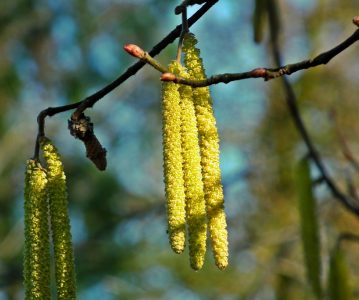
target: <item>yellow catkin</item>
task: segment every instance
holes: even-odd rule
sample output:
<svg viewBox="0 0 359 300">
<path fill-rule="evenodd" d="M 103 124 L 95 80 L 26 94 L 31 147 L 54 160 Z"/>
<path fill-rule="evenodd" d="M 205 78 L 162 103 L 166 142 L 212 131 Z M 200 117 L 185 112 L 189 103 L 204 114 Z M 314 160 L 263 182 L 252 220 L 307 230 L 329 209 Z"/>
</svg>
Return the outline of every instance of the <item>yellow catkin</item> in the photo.
<svg viewBox="0 0 359 300">
<path fill-rule="evenodd" d="M 43 152 L 47 167 L 48 190 L 49 198 L 51 227 L 54 247 L 55 261 L 55 270 L 57 293 L 57 299 L 64 300 L 76 299 L 76 291 L 75 276 L 74 259 L 70 228 L 70 224 L 68 210 L 68 202 L 66 184 L 66 179 L 61 159 L 57 150 L 51 142 L 47 138 L 43 138 L 40 144 Z"/>
<path fill-rule="evenodd" d="M 223 190 L 221 182 L 221 176 L 219 158 L 219 137 L 216 125 L 216 122 L 212 107 L 212 101 L 208 87 L 193 89 L 193 95 L 200 141 L 201 161 L 205 197 L 209 230 L 214 254 L 215 262 L 219 269 L 224 269 L 228 264 L 228 237 L 224 204 Z M 192 33 L 187 33 L 184 38 L 184 43 L 183 50 L 185 54 L 185 66 L 191 78 L 199 80 L 206 78 L 199 49 L 196 48 L 197 41 L 195 37 Z"/>
<path fill-rule="evenodd" d="M 185 245 L 185 222 L 185 197 L 183 175 L 182 164 L 181 141 L 181 122 L 180 97 L 177 84 L 170 82 L 163 82 L 162 87 L 162 112 L 163 134 L 163 147 L 164 169 L 165 192 L 167 204 L 168 226 L 168 231 L 171 247 L 175 253 L 179 253 L 183 252 Z M 169 71 L 174 73 L 173 64 L 169 64 Z"/>
<path fill-rule="evenodd" d="M 198 270 L 202 268 L 204 261 L 206 250 L 207 227 L 206 222 L 206 214 L 200 160 L 201 160 L 198 139 L 198 132 L 192 96 L 192 87 L 182 85 L 179 89 L 181 99 L 180 103 L 181 109 L 181 129 L 182 147 L 183 169 L 186 203 L 186 216 L 188 228 L 189 242 L 190 264 L 193 269 Z M 175 73 L 182 77 L 189 77 L 183 67 L 176 63 Z"/>
<path fill-rule="evenodd" d="M 48 213 L 48 202 L 46 188 L 47 183 L 46 173 L 42 167 L 34 160 L 28 160 L 26 165 L 24 198 L 25 232 L 24 267 L 25 300 L 42 299 L 50 299 L 50 247 L 49 236 Z"/>
</svg>

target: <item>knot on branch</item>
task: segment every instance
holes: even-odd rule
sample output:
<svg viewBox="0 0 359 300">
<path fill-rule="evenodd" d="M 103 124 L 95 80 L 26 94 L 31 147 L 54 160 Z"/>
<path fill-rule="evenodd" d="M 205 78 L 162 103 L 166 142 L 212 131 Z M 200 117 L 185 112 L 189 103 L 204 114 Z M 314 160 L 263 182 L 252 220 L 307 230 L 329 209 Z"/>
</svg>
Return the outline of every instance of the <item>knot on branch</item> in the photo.
<svg viewBox="0 0 359 300">
<path fill-rule="evenodd" d="M 76 138 L 81 140 L 84 144 L 86 149 L 86 155 L 96 166 L 100 170 L 105 170 L 107 165 L 106 154 L 107 153 L 106 149 L 102 147 L 101 143 L 98 140 L 94 133 L 94 128 L 93 124 L 88 116 L 86 116 L 82 113 L 77 120 L 71 118 L 68 122 L 68 129 L 70 130 L 70 134 Z"/>
</svg>

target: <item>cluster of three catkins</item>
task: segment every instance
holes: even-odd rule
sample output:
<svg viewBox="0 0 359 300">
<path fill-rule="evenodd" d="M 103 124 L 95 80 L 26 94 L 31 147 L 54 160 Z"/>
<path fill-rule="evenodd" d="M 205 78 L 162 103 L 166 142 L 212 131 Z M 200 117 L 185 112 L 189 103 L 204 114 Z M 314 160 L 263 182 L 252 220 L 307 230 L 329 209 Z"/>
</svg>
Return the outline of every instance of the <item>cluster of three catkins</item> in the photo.
<svg viewBox="0 0 359 300">
<path fill-rule="evenodd" d="M 168 230 L 171 247 L 177 253 L 183 252 L 185 246 L 186 228 L 187 223 L 190 264 L 193 269 L 198 270 L 202 268 L 206 251 L 207 230 L 208 226 L 215 262 L 219 269 L 224 269 L 228 264 L 228 244 L 223 194 L 219 162 L 219 139 L 212 107 L 212 101 L 208 87 L 196 88 L 171 82 L 164 82 L 162 92 L 163 130 L 163 144 L 164 166 L 165 190 L 167 202 Z M 199 49 L 195 47 L 197 41 L 193 33 L 187 33 L 183 39 L 184 67 L 174 60 L 169 66 L 169 72 L 181 77 L 201 80 L 206 78 Z"/>
</svg>

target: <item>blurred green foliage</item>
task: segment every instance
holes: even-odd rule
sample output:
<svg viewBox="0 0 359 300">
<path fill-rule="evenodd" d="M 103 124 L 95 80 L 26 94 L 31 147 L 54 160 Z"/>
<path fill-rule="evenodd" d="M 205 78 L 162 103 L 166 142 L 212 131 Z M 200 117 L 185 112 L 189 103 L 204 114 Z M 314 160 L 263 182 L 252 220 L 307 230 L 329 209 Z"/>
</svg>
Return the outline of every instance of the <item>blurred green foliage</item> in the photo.
<svg viewBox="0 0 359 300">
<path fill-rule="evenodd" d="M 54 142 L 62 155 L 68 179 L 72 228 L 74 239 L 79 299 L 310 299 L 310 289 L 306 279 L 293 174 L 295 162 L 307 153 L 293 125 L 286 107 L 283 92 L 277 81 L 250 80 L 211 87 L 221 139 L 221 162 L 230 235 L 230 267 L 224 271 L 217 270 L 209 254 L 202 271 L 194 272 L 190 269 L 187 250 L 182 256 L 172 253 L 167 240 L 162 164 L 159 74 L 148 66 L 89 110 L 96 133 L 108 151 L 108 169 L 101 173 L 86 159 L 83 145 L 68 134 L 67 123 L 71 111 L 47 119 L 46 133 Z M 0 299 L 23 299 L 22 272 L 23 228 L 23 186 L 25 162 L 32 155 L 36 132 L 36 116 L 41 109 L 81 100 L 114 79 L 135 60 L 122 51 L 122 44 L 132 42 L 148 50 L 181 21 L 172 11 L 179 1 L 152 0 L 120 1 L 81 0 L 69 1 L 39 0 L 3 0 L 0 5 L 0 281 Z M 358 47 L 354 45 L 325 66 L 297 73 L 290 77 L 298 97 L 303 117 L 313 139 L 339 185 L 345 189 L 347 176 L 358 183 L 358 176 L 344 158 L 328 114 L 332 109 L 336 112 L 338 125 L 354 154 L 359 149 L 358 98 L 357 80 L 359 75 Z M 261 45 L 254 44 L 252 19 L 255 1 L 228 1 L 222 0 L 194 26 L 208 74 L 243 71 L 262 66 L 273 66 L 268 47 L 268 32 L 264 31 Z M 355 30 L 350 20 L 359 10 L 359 2 L 355 0 L 309 1 L 280 1 L 281 34 L 280 39 L 286 64 L 313 56 L 338 44 Z M 325 186 L 319 184 L 314 190 L 318 205 L 318 214 L 321 237 L 323 270 L 321 280 L 327 283 L 329 255 L 340 232 L 356 232 L 359 225 L 358 218 L 349 213 L 334 199 Z M 359 245 L 352 243 L 343 247 L 348 264 L 348 284 L 354 288 L 359 286 Z M 166 64 L 175 57 L 175 43 L 161 53 L 157 59 Z M 312 179 L 318 175 L 314 168 Z M 190 8 L 189 15 L 195 10 L 195 6 Z"/>
<path fill-rule="evenodd" d="M 330 300 L 338 299 L 347 300 L 353 299 L 352 292 L 349 283 L 349 276 L 347 264 L 343 251 L 339 248 L 339 244 L 338 247 L 335 247 L 331 254 L 330 261 L 330 266 L 328 280 L 328 292 Z"/>
<path fill-rule="evenodd" d="M 303 247 L 303 251 L 308 281 L 311 287 L 313 292 L 317 299 L 321 299 L 322 292 L 320 279 L 321 275 L 320 245 L 317 209 L 317 204 L 313 194 L 313 183 L 310 172 L 310 164 L 307 158 L 303 158 L 298 163 L 296 170 L 296 181 L 298 197 L 298 208 L 300 217 L 301 235 Z"/>
</svg>

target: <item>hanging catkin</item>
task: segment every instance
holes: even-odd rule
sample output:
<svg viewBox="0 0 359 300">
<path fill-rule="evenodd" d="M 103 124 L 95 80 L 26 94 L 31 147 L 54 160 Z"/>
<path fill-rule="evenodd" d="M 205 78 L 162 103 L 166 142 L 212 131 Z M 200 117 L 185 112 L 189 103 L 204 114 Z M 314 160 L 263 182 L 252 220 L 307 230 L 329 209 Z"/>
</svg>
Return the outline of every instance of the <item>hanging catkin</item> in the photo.
<svg viewBox="0 0 359 300">
<path fill-rule="evenodd" d="M 180 97 L 177 84 L 170 82 L 162 82 L 162 112 L 163 134 L 163 148 L 164 170 L 165 192 L 167 203 L 168 231 L 171 247 L 175 253 L 179 253 L 183 252 L 185 244 L 185 197 L 183 176 L 182 163 L 181 136 L 181 120 Z M 175 72 L 174 67 L 175 62 L 169 65 L 170 72 Z"/>
<path fill-rule="evenodd" d="M 66 183 L 66 179 L 61 159 L 57 150 L 48 138 L 42 138 L 40 144 L 43 152 L 47 167 L 48 190 L 50 209 L 50 216 L 55 258 L 55 270 L 57 293 L 57 299 L 62 300 L 76 299 L 75 277 L 74 258 L 71 238 L 69 217 L 67 205 L 68 205 Z"/>
<path fill-rule="evenodd" d="M 182 122 L 181 127 L 182 149 L 184 182 L 186 199 L 186 216 L 188 228 L 189 240 L 190 265 L 193 269 L 198 270 L 202 268 L 206 251 L 206 246 L 207 230 L 205 205 L 200 159 L 201 161 L 198 139 L 198 131 L 192 95 L 192 87 L 181 85 L 179 89 L 181 99 L 180 103 L 181 109 L 181 118 Z M 182 77 L 188 77 L 188 75 L 180 64 L 177 64 L 177 69 L 175 73 Z"/>
<path fill-rule="evenodd" d="M 200 142 L 202 172 L 206 205 L 209 230 L 216 264 L 220 269 L 224 269 L 228 264 L 228 242 L 224 204 L 223 190 L 221 182 L 221 178 L 219 158 L 219 137 L 216 125 L 216 122 L 212 107 L 212 101 L 208 87 L 193 88 L 193 96 Z M 194 46 L 198 43 L 195 37 L 192 33 L 187 33 L 184 38 L 183 50 L 185 54 L 185 65 L 190 77 L 197 80 L 201 80 L 206 78 L 202 60 L 200 57 L 200 51 Z"/>
<path fill-rule="evenodd" d="M 24 274 L 25 300 L 42 299 L 50 299 L 50 251 L 48 217 L 48 203 L 46 187 L 47 183 L 46 174 L 45 170 L 34 160 L 28 160 L 26 165 L 24 198 L 25 198 L 24 208 L 25 222 L 25 239 L 24 262 Z"/>
</svg>

